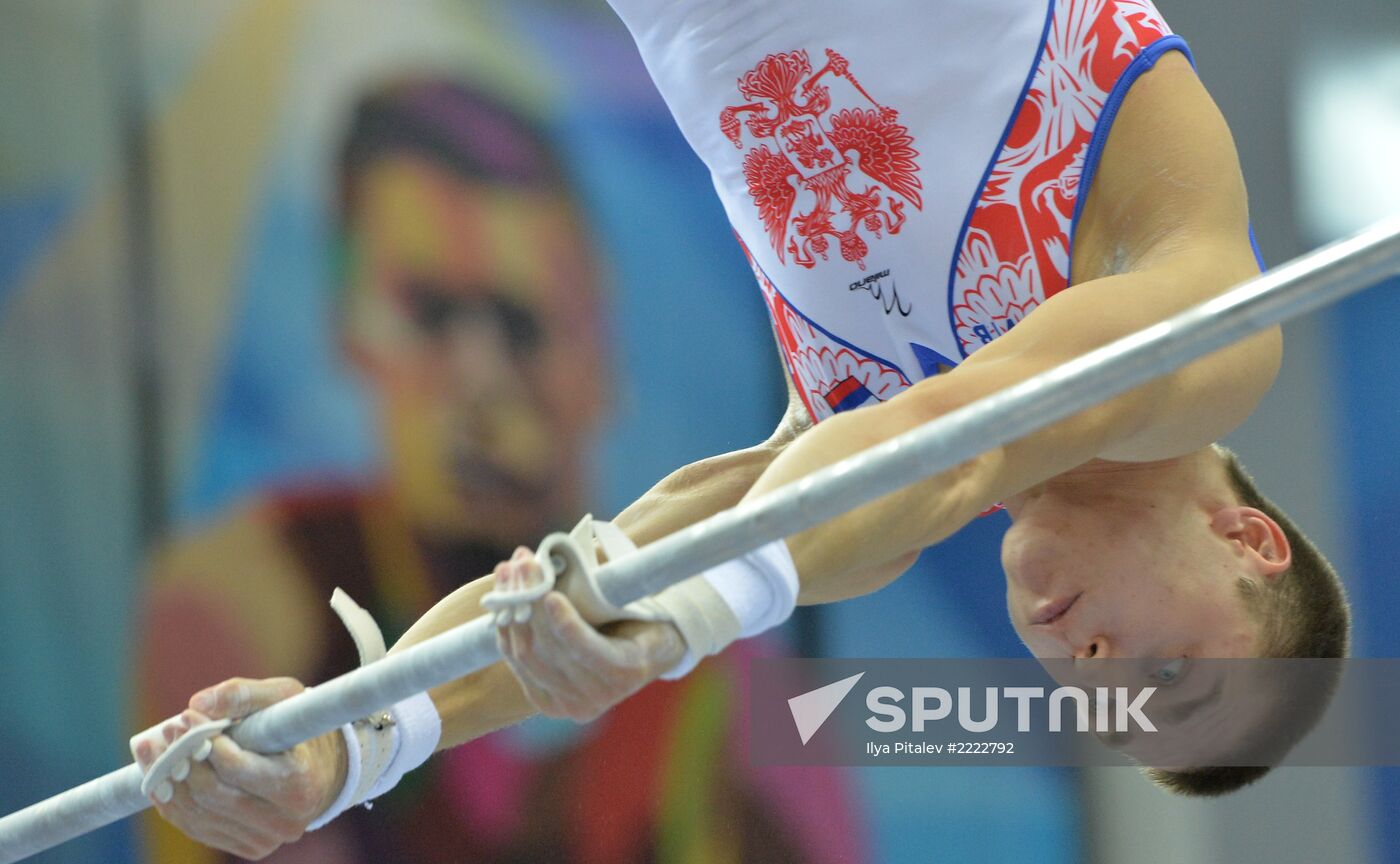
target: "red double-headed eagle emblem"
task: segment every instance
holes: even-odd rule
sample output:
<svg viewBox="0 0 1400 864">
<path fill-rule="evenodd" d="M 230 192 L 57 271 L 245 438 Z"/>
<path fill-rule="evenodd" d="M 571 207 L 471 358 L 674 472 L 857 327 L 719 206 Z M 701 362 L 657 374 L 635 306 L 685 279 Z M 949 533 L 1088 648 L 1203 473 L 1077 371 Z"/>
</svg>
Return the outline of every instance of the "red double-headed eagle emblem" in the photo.
<svg viewBox="0 0 1400 864">
<path fill-rule="evenodd" d="M 827 48 L 827 64 L 814 73 L 806 50 L 768 55 L 737 82 L 745 104 L 724 108 L 720 116 L 721 131 L 741 150 L 745 128 L 757 144 L 745 155 L 743 167 L 748 189 L 780 262 L 786 263 L 786 254 L 803 267 L 813 268 L 819 258 L 826 261 L 833 238 L 843 259 L 864 267 L 869 248 L 861 230 L 876 238 L 899 232 L 905 221 L 905 203 L 922 208 L 915 143 L 895 109 L 878 103 L 857 81 L 844 57 Z M 829 78 L 847 81 L 854 105 L 833 110 L 833 88 L 822 81 Z"/>
</svg>

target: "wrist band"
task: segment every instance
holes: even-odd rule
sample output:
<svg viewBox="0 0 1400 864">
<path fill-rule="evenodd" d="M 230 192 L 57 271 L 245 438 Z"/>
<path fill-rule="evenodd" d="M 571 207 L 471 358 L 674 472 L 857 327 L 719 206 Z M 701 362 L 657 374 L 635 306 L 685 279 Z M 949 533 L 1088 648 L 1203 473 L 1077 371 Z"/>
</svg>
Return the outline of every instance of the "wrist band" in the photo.
<svg viewBox="0 0 1400 864">
<path fill-rule="evenodd" d="M 779 540 L 718 566 L 658 594 L 653 601 L 669 613 L 686 642 L 687 651 L 679 663 L 660 677 L 666 680 L 676 680 L 685 676 L 705 657 L 720 652 L 736 639 L 751 637 L 783 624 L 794 612 L 799 588 L 798 575 L 785 541 Z"/>
<path fill-rule="evenodd" d="M 429 695 L 422 693 L 397 703 L 391 708 L 342 727 L 341 732 L 347 751 L 347 769 L 345 782 L 335 801 L 307 829 L 314 830 L 324 826 L 349 808 L 376 798 L 392 789 L 406 773 L 424 763 L 435 751 L 441 735 L 441 719 Z M 364 665 L 375 662 L 387 653 L 381 632 L 369 614 L 337 587 L 332 597 L 331 606 L 350 632 Z"/>
<path fill-rule="evenodd" d="M 441 719 L 430 697 L 425 692 L 398 703 L 388 711 L 340 728 L 347 748 L 347 775 L 341 792 L 328 809 L 306 829 L 315 831 L 356 805 L 369 802 L 394 788 L 404 775 L 425 762 L 434 753 L 441 734 Z"/>
<path fill-rule="evenodd" d="M 405 774 L 426 762 L 436 750 L 441 737 L 441 718 L 428 693 L 422 693 L 395 705 L 392 712 L 395 722 L 394 728 L 397 744 L 394 754 L 380 774 L 377 781 L 370 785 L 366 799 L 377 798 L 396 786 Z"/>
</svg>

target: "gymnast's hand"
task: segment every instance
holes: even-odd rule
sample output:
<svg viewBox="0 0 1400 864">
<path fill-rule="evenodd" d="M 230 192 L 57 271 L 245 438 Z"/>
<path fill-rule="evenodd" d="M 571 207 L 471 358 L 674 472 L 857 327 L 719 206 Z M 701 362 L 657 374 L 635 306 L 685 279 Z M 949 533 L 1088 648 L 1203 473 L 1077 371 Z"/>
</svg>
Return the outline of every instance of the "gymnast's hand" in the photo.
<svg viewBox="0 0 1400 864">
<path fill-rule="evenodd" d="M 670 622 L 622 621 L 597 630 L 586 622 L 566 596 L 554 590 L 533 603 L 527 620 L 521 623 L 516 615 L 496 632 L 499 650 L 531 703 L 544 715 L 590 722 L 677 664 L 685 654 L 685 642 Z M 496 584 L 507 590 L 524 589 L 543 576 L 530 550 L 521 547 L 511 560 L 498 565 L 494 572 Z"/>
<path fill-rule="evenodd" d="M 345 781 L 346 757 L 343 735 L 337 730 L 280 754 L 265 756 L 246 751 L 227 736 L 215 737 L 207 761 L 192 763 L 187 778 L 173 785 L 173 795 L 167 803 L 151 797 L 160 814 L 192 839 L 246 859 L 259 860 L 285 844 L 298 840 L 311 822 L 331 805 Z M 263 680 L 233 679 L 193 695 L 188 710 L 135 738 L 132 749 L 143 772 L 170 744 L 191 727 L 215 719 L 242 717 L 303 691 L 303 684 L 289 677 Z"/>
</svg>

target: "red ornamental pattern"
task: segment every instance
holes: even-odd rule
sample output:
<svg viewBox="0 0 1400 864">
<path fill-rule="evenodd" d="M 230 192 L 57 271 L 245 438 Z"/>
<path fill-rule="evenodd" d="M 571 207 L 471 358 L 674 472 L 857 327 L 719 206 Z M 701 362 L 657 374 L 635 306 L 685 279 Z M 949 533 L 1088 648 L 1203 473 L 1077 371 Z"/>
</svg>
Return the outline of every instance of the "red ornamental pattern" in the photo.
<svg viewBox="0 0 1400 864">
<path fill-rule="evenodd" d="M 768 55 L 738 81 L 738 90 L 749 101 L 723 109 L 719 119 L 721 130 L 737 148 L 742 149 L 745 129 L 755 144 L 744 157 L 743 170 L 749 193 L 780 262 L 786 264 L 788 254 L 794 262 L 808 269 L 829 258 L 833 239 L 842 258 L 864 269 L 870 238 L 899 233 L 906 219 L 905 206 L 923 207 L 913 139 L 893 108 L 878 103 L 860 84 L 843 56 L 827 48 L 827 63 L 814 73 L 806 50 Z M 850 86 L 839 91 L 842 97 L 856 96 L 858 104 L 833 111 L 832 82 L 843 79 Z"/>
<path fill-rule="evenodd" d="M 838 341 L 816 327 L 781 295 L 754 259 L 747 246 L 740 240 L 757 280 L 774 325 L 781 351 L 788 364 L 797 391 L 813 420 L 819 422 L 836 413 L 866 403 L 887 400 L 912 384 L 906 375 L 896 367 Z"/>
<path fill-rule="evenodd" d="M 1043 301 L 1068 286 L 1070 273 L 1070 231 L 1089 144 L 1110 92 L 1141 49 L 1171 32 L 1149 0 L 1061 0 L 1057 6 L 1035 76 L 979 199 L 960 250 L 953 290 L 953 322 L 962 350 L 968 355 L 1005 332 Z"/>
</svg>

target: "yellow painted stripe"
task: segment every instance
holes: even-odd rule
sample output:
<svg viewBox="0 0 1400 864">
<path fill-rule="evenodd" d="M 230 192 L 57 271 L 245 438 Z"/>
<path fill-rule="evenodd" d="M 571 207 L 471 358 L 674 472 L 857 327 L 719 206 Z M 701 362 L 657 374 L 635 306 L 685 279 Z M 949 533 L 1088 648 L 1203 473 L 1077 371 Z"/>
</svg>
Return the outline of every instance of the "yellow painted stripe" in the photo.
<svg viewBox="0 0 1400 864">
<path fill-rule="evenodd" d="M 732 829 L 732 801 L 722 794 L 725 779 L 719 769 L 726 757 L 731 699 L 728 682 L 712 661 L 703 665 L 685 679 L 687 690 L 680 706 L 666 760 L 658 828 L 658 864 L 726 864 L 739 861 L 738 840 Z"/>
</svg>

